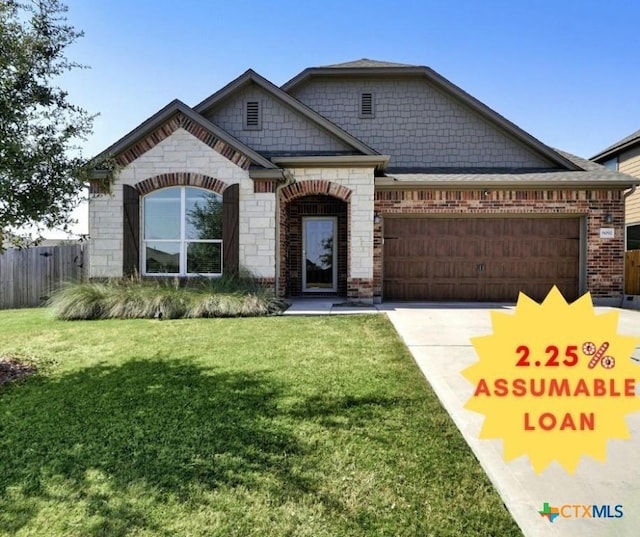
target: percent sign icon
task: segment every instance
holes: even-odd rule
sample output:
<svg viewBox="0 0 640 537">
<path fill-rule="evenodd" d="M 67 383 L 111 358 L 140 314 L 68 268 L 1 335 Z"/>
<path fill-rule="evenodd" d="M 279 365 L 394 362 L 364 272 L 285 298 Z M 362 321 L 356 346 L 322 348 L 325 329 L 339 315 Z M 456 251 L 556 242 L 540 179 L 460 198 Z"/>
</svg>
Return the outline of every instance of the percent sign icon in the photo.
<svg viewBox="0 0 640 537">
<path fill-rule="evenodd" d="M 589 362 L 588 367 L 590 369 L 594 369 L 599 362 L 603 368 L 608 369 L 615 367 L 615 358 L 611 356 L 606 356 L 604 355 L 609 346 L 609 342 L 603 342 L 599 348 L 592 342 L 585 342 L 582 347 L 583 353 L 587 356 L 593 356 Z"/>
</svg>

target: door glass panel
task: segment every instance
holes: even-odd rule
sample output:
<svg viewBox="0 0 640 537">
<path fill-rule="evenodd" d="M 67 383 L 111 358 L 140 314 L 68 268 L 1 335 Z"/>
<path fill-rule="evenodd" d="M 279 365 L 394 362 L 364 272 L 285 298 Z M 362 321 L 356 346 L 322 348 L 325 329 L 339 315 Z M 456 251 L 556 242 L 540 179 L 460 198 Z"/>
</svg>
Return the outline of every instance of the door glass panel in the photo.
<svg viewBox="0 0 640 537">
<path fill-rule="evenodd" d="M 334 220 L 315 219 L 305 221 L 305 260 L 306 288 L 311 289 L 321 289 L 334 290 Z"/>
</svg>

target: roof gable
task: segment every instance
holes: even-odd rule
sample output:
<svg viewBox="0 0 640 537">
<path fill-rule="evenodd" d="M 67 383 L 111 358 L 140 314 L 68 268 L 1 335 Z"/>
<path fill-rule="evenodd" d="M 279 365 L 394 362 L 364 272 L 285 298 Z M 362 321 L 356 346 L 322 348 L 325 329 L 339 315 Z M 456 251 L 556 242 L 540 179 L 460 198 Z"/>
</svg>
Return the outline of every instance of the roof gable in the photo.
<svg viewBox="0 0 640 537">
<path fill-rule="evenodd" d="M 519 144 L 542 159 L 561 168 L 571 170 L 581 169 L 573 162 L 541 142 L 431 69 L 424 66 L 400 66 L 378 65 L 383 62 L 376 62 L 369 60 L 360 60 L 327 67 L 308 68 L 284 84 L 281 89 L 287 93 L 296 94 L 308 83 L 314 78 L 333 79 L 375 78 L 384 79 L 422 79 L 437 90 L 469 110 Z"/>
<path fill-rule="evenodd" d="M 183 128 L 229 160 L 241 167 L 247 169 L 252 163 L 267 168 L 278 168 L 273 163 L 226 132 L 195 112 L 185 104 L 176 99 L 127 134 L 98 155 L 95 159 L 97 162 L 108 157 L 114 157 L 120 165 L 126 166 L 169 136 L 179 128 Z"/>
<path fill-rule="evenodd" d="M 204 116 L 210 115 L 218 107 L 241 92 L 246 90 L 251 84 L 255 85 L 275 100 L 305 118 L 313 127 L 329 134 L 344 144 L 365 155 L 378 155 L 376 151 L 352 135 L 285 92 L 254 71 L 250 69 L 239 77 L 194 107 L 194 111 Z"/>
</svg>

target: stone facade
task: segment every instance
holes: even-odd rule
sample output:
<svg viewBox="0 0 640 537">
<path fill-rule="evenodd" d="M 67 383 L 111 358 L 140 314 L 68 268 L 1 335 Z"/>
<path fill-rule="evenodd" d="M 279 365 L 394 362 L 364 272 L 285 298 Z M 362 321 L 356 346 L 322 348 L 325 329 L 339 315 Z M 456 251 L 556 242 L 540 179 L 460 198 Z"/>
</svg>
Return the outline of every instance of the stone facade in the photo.
<svg viewBox="0 0 640 537">
<path fill-rule="evenodd" d="M 291 95 L 381 153 L 391 156 L 390 167 L 491 167 L 548 168 L 552 165 L 449 96 L 445 95 L 421 79 L 379 79 L 359 77 L 341 79 L 317 78 L 294 90 Z M 374 115 L 370 118 L 362 118 L 359 113 L 360 95 L 364 92 L 372 92 L 374 101 Z"/>
<path fill-rule="evenodd" d="M 191 173 L 209 177 L 216 182 L 202 186 L 218 192 L 230 184 L 240 184 L 240 212 L 243 216 L 240 225 L 240 264 L 251 271 L 258 277 L 273 281 L 275 277 L 275 200 L 273 194 L 254 193 L 253 183 L 247 171 L 183 128 L 179 127 L 164 137 L 143 141 L 140 147 L 151 146 L 122 169 L 109 194 L 92 194 L 90 201 L 90 258 L 89 275 L 94 278 L 121 277 L 123 273 L 123 185 L 137 186 L 142 193 L 148 193 L 152 185 L 159 187 L 170 185 L 157 178 L 177 174 Z"/>
<path fill-rule="evenodd" d="M 624 205 L 621 191 L 597 190 L 518 190 L 496 191 L 474 190 L 436 190 L 417 189 L 413 190 L 377 190 L 375 197 L 375 209 L 382 217 L 392 215 L 449 215 L 454 216 L 463 214 L 492 215 L 569 215 L 583 216 L 586 220 L 586 235 L 583 239 L 583 245 L 586 251 L 583 267 L 586 279 L 583 283 L 584 291 L 590 291 L 594 301 L 603 304 L 619 304 L 622 290 L 624 250 Z M 374 296 L 379 297 L 382 293 L 382 225 L 376 225 L 375 229 L 374 274 Z M 611 239 L 600 238 L 600 228 L 615 228 L 615 237 Z M 606 222 L 606 214 L 614 218 L 611 223 Z"/>
</svg>

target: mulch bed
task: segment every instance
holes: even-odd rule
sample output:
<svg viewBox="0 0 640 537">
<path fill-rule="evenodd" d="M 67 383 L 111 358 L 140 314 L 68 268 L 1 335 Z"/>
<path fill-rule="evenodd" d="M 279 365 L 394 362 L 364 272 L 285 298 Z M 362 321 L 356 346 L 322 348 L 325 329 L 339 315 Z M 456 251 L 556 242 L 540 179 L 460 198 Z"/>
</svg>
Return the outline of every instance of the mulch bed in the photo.
<svg viewBox="0 0 640 537">
<path fill-rule="evenodd" d="M 36 369 L 34 366 L 23 363 L 13 358 L 0 356 L 0 385 L 16 380 L 35 373 Z"/>
</svg>

